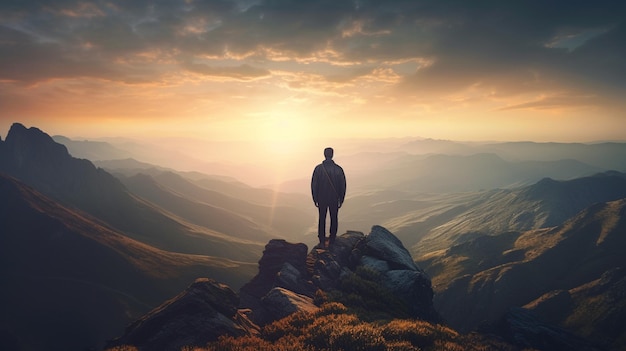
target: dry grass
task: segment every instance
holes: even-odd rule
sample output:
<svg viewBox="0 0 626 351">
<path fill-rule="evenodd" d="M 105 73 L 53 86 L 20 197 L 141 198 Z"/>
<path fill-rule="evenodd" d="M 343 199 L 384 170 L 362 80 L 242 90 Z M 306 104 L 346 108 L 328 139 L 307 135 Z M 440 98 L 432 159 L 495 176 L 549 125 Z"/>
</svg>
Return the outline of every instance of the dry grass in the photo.
<svg viewBox="0 0 626 351">
<path fill-rule="evenodd" d="M 487 342 L 480 338 L 461 335 L 448 327 L 419 320 L 399 319 L 370 322 L 363 321 L 342 304 L 334 302 L 322 305 L 320 310 L 315 313 L 299 312 L 264 327 L 260 337 L 222 337 L 217 341 L 194 351 L 236 351 L 271 350 L 310 351 L 317 350 L 340 351 L 397 351 L 401 350 L 412 351 L 480 351 L 505 350 L 512 351 L 517 350 L 509 345 L 500 343 L 496 344 Z"/>
</svg>

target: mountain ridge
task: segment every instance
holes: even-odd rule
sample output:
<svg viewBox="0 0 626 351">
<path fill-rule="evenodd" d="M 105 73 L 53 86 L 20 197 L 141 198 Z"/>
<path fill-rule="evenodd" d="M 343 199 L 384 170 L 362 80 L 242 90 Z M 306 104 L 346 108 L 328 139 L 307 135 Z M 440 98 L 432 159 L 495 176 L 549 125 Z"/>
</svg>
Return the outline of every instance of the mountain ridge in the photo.
<svg viewBox="0 0 626 351">
<path fill-rule="evenodd" d="M 626 246 L 626 241 L 622 234 L 626 229 L 626 198 L 610 202 L 594 204 L 560 226 L 513 234 L 513 238 L 499 250 L 493 251 L 492 255 L 508 253 L 511 257 L 503 262 L 494 261 L 492 267 L 486 267 L 481 271 L 461 276 L 453 281 L 443 290 L 436 295 L 435 304 L 440 312 L 452 326 L 462 331 L 474 328 L 485 320 L 492 322 L 505 313 L 508 306 L 522 306 L 551 291 L 573 289 L 599 278 L 606 272 L 617 267 L 626 267 L 626 261 L 621 253 L 622 248 Z M 445 260 L 451 262 L 452 256 L 448 256 Z M 479 251 L 472 251 L 476 256 Z M 429 270 L 428 263 L 424 269 Z"/>
<path fill-rule="evenodd" d="M 35 127 L 27 128 L 18 123 L 14 123 L 1 147 L 4 151 L 0 155 L 0 171 L 13 176 L 30 185 L 67 206 L 76 207 L 102 220 L 112 227 L 135 239 L 166 250 L 195 254 L 219 256 L 252 262 L 259 256 L 262 249 L 262 243 L 245 243 L 234 248 L 233 240 L 241 242 L 236 233 L 220 233 L 198 226 L 194 226 L 171 216 L 155 205 L 130 193 L 118 179 L 102 169 L 96 167 L 88 160 L 73 158 L 67 151 L 66 147 L 57 143 L 49 136 Z"/>
<path fill-rule="evenodd" d="M 79 210 L 66 207 L 16 179 L 0 173 L 0 222 L 2 226 L 0 237 L 0 276 L 4 282 L 0 294 L 0 306 L 3 311 L 0 321 L 0 329 L 15 337 L 24 349 L 41 350 L 56 350 L 79 349 L 94 345 L 121 332 L 122 326 L 178 292 L 197 277 L 209 273 L 223 281 L 231 281 L 234 287 L 240 285 L 253 274 L 254 265 L 212 257 L 167 252 L 150 247 L 113 230 L 97 219 Z"/>
</svg>

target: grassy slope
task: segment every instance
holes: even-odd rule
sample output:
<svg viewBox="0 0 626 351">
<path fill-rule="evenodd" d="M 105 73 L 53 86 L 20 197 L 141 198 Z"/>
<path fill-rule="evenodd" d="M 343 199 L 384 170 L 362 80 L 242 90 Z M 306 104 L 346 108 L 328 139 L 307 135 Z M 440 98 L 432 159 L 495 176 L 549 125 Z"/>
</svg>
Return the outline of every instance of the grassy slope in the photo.
<svg viewBox="0 0 626 351">
<path fill-rule="evenodd" d="M 0 273 L 4 282 L 0 302 L 3 311 L 0 327 L 19 337 L 24 342 L 38 349 L 66 349 L 77 342 L 86 347 L 119 334 L 124 325 L 182 289 L 197 277 L 206 276 L 221 280 L 237 288 L 256 274 L 256 265 L 207 256 L 182 254 L 160 250 L 136 241 L 105 226 L 87 214 L 64 207 L 12 178 L 0 176 L 0 187 L 3 197 L 0 203 L 0 222 L 3 226 L 0 239 Z"/>
</svg>

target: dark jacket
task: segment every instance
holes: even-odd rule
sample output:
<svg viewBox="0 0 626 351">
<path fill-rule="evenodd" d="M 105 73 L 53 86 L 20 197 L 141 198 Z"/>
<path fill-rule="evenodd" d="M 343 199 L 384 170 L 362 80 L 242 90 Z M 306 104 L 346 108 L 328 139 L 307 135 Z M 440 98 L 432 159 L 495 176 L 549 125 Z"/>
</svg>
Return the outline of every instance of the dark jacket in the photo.
<svg viewBox="0 0 626 351">
<path fill-rule="evenodd" d="M 343 169 L 331 159 L 327 159 L 315 167 L 311 182 L 311 188 L 313 200 L 316 204 L 331 204 L 334 202 L 343 203 L 346 191 L 346 179 Z"/>
</svg>

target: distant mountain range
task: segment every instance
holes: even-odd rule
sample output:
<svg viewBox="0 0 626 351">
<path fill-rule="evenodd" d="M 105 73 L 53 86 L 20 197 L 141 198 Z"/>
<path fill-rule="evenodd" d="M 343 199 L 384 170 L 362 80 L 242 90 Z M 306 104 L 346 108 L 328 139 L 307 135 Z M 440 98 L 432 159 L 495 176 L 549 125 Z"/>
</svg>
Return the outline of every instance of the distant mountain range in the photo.
<svg viewBox="0 0 626 351">
<path fill-rule="evenodd" d="M 534 184 L 511 189 L 498 189 L 475 192 L 440 194 L 413 193 L 387 190 L 370 192 L 355 196 L 347 201 L 343 213 L 344 224 L 350 228 L 365 225 L 367 219 L 361 215 L 366 212 L 370 220 L 376 220 L 394 232 L 417 257 L 461 243 L 482 235 L 494 235 L 509 231 L 523 231 L 558 225 L 594 203 L 617 200 L 626 197 L 626 173 L 611 171 L 569 180 L 555 180 L 547 177 Z"/>
<path fill-rule="evenodd" d="M 176 217 L 152 203 L 136 196 L 129 192 L 120 181 L 104 170 L 96 168 L 90 161 L 71 157 L 64 146 L 55 142 L 46 134 L 36 128 L 27 129 L 19 124 L 14 124 L 2 145 L 0 156 L 0 172 L 4 172 L 15 177 L 65 205 L 78 208 L 104 221 L 112 227 L 135 239 L 159 248 L 176 252 L 216 256 L 245 261 L 254 262 L 260 255 L 264 241 L 252 242 L 241 238 L 247 233 L 229 232 L 225 233 L 194 225 Z M 259 230 L 243 224 L 239 229 L 254 232 Z"/>
</svg>

